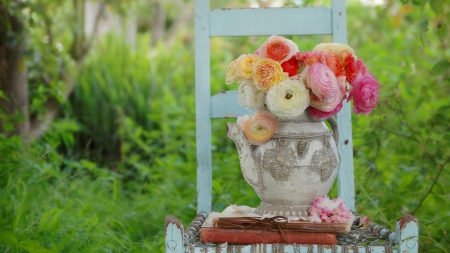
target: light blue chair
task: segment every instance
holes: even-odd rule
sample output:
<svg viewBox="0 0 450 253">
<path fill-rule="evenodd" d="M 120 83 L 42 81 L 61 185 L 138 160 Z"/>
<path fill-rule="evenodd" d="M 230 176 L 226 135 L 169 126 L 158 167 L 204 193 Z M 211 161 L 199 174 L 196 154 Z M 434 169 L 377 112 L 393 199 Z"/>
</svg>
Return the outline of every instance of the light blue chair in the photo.
<svg viewBox="0 0 450 253">
<path fill-rule="evenodd" d="M 197 241 L 200 228 L 206 217 L 211 212 L 212 198 L 212 163 L 211 140 L 211 119 L 236 117 L 249 112 L 238 104 L 237 91 L 226 92 L 211 96 L 210 83 L 210 38 L 217 36 L 257 36 L 284 35 L 318 35 L 331 34 L 334 42 L 347 44 L 347 36 L 345 0 L 332 0 L 332 8 L 324 7 L 283 8 L 239 9 L 219 9 L 210 11 L 209 0 L 195 0 L 195 40 L 196 45 L 195 60 L 197 143 L 197 215 L 188 228 L 184 229 L 180 221 L 172 216 L 166 216 L 165 233 L 166 252 L 171 253 L 194 252 L 249 252 L 321 252 L 325 253 L 346 252 L 386 252 L 409 253 L 418 252 L 418 220 L 411 216 L 401 218 L 396 224 L 395 232 L 374 223 L 369 224 L 368 231 L 392 244 L 388 246 L 361 245 L 356 242 L 339 245 L 302 245 L 294 244 L 216 245 L 205 245 Z M 338 145 L 341 161 L 338 177 L 338 192 L 340 196 L 351 210 L 355 211 L 355 201 L 351 119 L 349 104 L 345 103 L 344 107 L 337 116 L 340 138 Z"/>
</svg>

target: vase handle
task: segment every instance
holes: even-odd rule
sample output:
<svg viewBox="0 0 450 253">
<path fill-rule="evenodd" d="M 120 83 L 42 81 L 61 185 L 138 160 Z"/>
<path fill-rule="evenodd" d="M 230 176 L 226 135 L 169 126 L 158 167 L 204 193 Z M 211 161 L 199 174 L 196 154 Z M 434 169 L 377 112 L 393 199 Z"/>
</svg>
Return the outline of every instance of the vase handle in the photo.
<svg viewBox="0 0 450 253">
<path fill-rule="evenodd" d="M 338 125 L 336 121 L 333 117 L 329 117 L 328 119 L 327 117 L 327 120 L 329 123 L 332 129 L 333 133 L 333 137 L 336 144 L 337 146 L 339 141 L 339 136 Z"/>
</svg>

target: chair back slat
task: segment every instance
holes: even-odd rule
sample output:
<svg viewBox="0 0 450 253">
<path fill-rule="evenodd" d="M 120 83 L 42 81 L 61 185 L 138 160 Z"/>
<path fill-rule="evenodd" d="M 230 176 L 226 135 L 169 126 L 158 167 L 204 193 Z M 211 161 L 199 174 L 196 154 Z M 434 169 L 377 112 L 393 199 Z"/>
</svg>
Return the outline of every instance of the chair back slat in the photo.
<svg viewBox="0 0 450 253">
<path fill-rule="evenodd" d="M 225 91 L 227 92 L 222 92 L 218 94 L 211 97 L 211 113 L 210 118 L 236 118 L 245 114 L 251 114 L 250 110 L 246 108 L 241 106 L 238 102 L 238 91 Z"/>
<path fill-rule="evenodd" d="M 216 9 L 210 13 L 210 36 L 251 36 L 274 35 L 312 35 L 331 34 L 332 30 L 331 23 L 331 10 L 326 7 L 317 7 L 295 8 L 283 7 L 285 8 L 272 8 L 232 9 Z"/>
</svg>

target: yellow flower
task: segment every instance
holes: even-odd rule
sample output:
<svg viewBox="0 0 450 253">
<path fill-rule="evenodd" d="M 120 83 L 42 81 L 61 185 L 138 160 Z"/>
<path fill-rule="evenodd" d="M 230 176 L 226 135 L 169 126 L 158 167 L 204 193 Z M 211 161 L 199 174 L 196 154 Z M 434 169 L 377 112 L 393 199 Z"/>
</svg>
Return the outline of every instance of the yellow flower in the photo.
<svg viewBox="0 0 450 253">
<path fill-rule="evenodd" d="M 226 84 L 230 85 L 230 84 L 234 83 L 237 79 L 236 73 L 237 67 L 237 66 L 241 58 L 247 56 L 245 55 L 246 54 L 242 55 L 238 58 L 231 62 L 228 66 L 226 70 Z"/>
<path fill-rule="evenodd" d="M 255 84 L 257 88 L 266 92 L 272 87 L 283 81 L 288 78 L 288 73 L 284 73 L 282 68 L 280 64 L 276 61 L 266 58 L 268 59 L 262 59 L 256 62 L 253 66 L 253 77 Z"/>
<path fill-rule="evenodd" d="M 248 55 L 243 55 L 240 57 L 236 67 L 236 76 L 239 81 L 247 80 L 252 78 L 252 72 L 253 66 L 259 59 L 259 55 L 250 54 Z"/>
<path fill-rule="evenodd" d="M 342 59 L 343 59 L 342 53 L 345 51 L 349 52 L 355 59 L 356 57 L 355 51 L 352 48 L 347 45 L 338 43 L 321 43 L 317 45 L 316 45 L 313 50 L 317 51 L 321 51 L 327 53 L 331 50 L 332 52 L 333 53 L 337 55 Z"/>
</svg>

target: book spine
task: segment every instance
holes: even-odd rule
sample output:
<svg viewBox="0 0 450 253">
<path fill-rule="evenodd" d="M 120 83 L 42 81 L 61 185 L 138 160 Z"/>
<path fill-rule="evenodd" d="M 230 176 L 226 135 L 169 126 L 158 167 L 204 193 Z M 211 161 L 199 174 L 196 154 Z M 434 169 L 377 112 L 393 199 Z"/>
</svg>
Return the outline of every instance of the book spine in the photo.
<svg viewBox="0 0 450 253">
<path fill-rule="evenodd" d="M 300 244 L 327 244 L 325 245 L 337 244 L 336 235 L 328 233 L 284 233 L 271 231 L 251 230 L 227 229 L 207 228 L 203 228 L 200 233 L 200 241 L 207 243 L 219 243 L 242 244 L 271 243 L 282 243 L 291 244 L 295 243 Z"/>
</svg>

